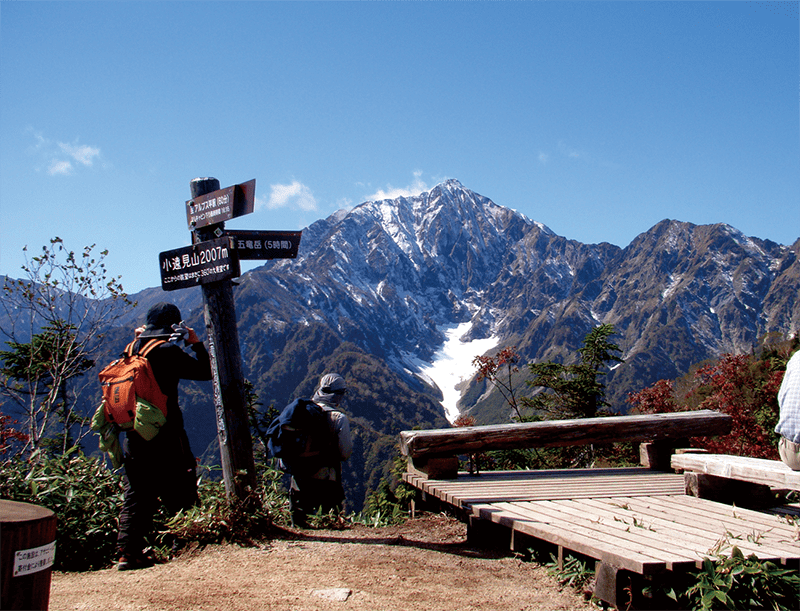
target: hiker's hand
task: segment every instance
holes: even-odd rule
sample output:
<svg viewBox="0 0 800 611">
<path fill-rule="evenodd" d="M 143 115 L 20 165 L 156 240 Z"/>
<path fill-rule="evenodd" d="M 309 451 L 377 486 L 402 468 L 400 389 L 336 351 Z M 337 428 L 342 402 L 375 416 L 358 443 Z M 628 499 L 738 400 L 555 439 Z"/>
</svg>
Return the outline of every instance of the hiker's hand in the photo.
<svg viewBox="0 0 800 611">
<path fill-rule="evenodd" d="M 145 325 L 143 325 L 135 329 L 134 333 L 135 339 L 138 339 L 141 334 L 145 329 Z"/>
<path fill-rule="evenodd" d="M 188 335 L 185 341 L 186 341 L 187 345 L 195 344 L 200 342 L 199 338 L 193 329 L 186 327 L 188 331 Z"/>
<path fill-rule="evenodd" d="M 175 343 L 180 341 L 184 341 L 186 345 L 194 344 L 200 341 L 194 330 L 188 327 L 181 320 L 181 323 L 172 325 L 173 332 L 170 336 L 169 341 Z"/>
</svg>

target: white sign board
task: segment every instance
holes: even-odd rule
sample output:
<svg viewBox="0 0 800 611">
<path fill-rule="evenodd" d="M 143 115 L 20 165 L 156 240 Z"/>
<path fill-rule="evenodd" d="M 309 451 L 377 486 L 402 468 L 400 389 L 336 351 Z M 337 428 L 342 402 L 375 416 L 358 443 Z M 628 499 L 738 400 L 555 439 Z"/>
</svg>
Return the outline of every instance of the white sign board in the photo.
<svg viewBox="0 0 800 611">
<path fill-rule="evenodd" d="M 54 540 L 52 543 L 39 547 L 15 552 L 13 571 L 13 577 L 25 575 L 38 572 L 51 566 L 54 562 L 56 544 Z"/>
</svg>

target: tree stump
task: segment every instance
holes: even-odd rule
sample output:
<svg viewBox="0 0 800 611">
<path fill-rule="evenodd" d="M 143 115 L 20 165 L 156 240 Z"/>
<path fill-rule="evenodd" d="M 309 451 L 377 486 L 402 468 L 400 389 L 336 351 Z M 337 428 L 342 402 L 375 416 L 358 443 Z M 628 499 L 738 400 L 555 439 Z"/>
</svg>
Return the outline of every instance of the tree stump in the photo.
<svg viewBox="0 0 800 611">
<path fill-rule="evenodd" d="M 52 511 L 36 505 L 0 499 L 0 563 L 2 574 L 2 580 L 0 590 L 0 608 L 7 610 L 47 610 L 49 603 L 51 576 L 51 569 L 55 555 L 56 517 Z"/>
</svg>

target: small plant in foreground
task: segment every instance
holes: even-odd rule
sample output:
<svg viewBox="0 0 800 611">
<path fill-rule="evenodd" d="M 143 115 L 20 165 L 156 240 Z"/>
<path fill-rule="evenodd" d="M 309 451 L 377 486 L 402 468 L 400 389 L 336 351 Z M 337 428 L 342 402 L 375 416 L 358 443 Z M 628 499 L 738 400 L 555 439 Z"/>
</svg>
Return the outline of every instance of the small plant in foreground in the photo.
<svg viewBox="0 0 800 611">
<path fill-rule="evenodd" d="M 551 562 L 544 564 L 549 573 L 557 579 L 560 584 L 579 590 L 583 589 L 594 577 L 595 572 L 594 569 L 590 568 L 588 562 L 571 555 L 565 555 L 561 568 L 555 555 L 551 555 Z"/>
<path fill-rule="evenodd" d="M 273 523 L 281 521 L 289 514 L 285 507 L 285 495 L 280 484 L 281 473 L 268 467 L 259 469 L 257 480 L 257 489 L 247 500 L 228 499 L 222 481 L 217 480 L 201 479 L 198 488 L 199 504 L 186 511 L 181 512 L 166 521 L 163 529 L 159 532 L 158 543 L 162 548 L 175 539 L 182 542 L 196 542 L 202 545 L 213 543 L 230 542 L 249 545 L 268 535 Z"/>
<path fill-rule="evenodd" d="M 729 556 L 718 552 L 714 559 L 706 558 L 703 563 L 703 568 L 695 574 L 696 582 L 688 588 L 683 595 L 677 595 L 674 591 L 668 594 L 674 600 L 691 609 L 706 611 L 713 609 L 767 609 L 776 611 L 797 609 L 800 601 L 800 577 L 796 571 L 781 568 L 771 561 L 761 561 L 754 554 L 746 557 L 737 546 L 733 546 Z"/>
</svg>

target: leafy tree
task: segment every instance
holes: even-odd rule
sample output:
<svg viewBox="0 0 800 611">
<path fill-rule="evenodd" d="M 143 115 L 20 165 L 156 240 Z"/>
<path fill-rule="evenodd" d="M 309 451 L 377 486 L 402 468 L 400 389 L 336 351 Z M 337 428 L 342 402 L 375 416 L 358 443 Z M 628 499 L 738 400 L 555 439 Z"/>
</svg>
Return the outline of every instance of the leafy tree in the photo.
<svg viewBox="0 0 800 611">
<path fill-rule="evenodd" d="M 706 363 L 690 373 L 687 380 L 681 380 L 685 390 L 676 391 L 678 384 L 669 380 L 661 380 L 637 393 L 632 393 L 628 399 L 636 413 L 659 413 L 700 409 L 716 410 L 733 416 L 731 434 L 710 439 L 698 439 L 697 444 L 713 452 L 773 459 L 777 459 L 777 435 L 774 430 L 779 414 L 777 395 L 789 356 L 800 342 L 796 336 L 791 342 L 764 348 L 758 357 L 754 354 L 724 355 L 714 362 Z"/>
<path fill-rule="evenodd" d="M 678 403 L 675 396 L 675 383 L 671 380 L 662 379 L 656 382 L 651 386 L 644 389 L 636 393 L 629 394 L 627 401 L 634 406 L 633 411 L 637 413 L 647 414 L 664 413 L 669 413 L 679 411 L 685 411 Z"/>
<path fill-rule="evenodd" d="M 34 334 L 31 343 L 8 342 L 11 351 L 0 351 L 1 368 L 0 373 L 6 383 L 3 388 L 5 393 L 18 399 L 20 404 L 26 406 L 37 405 L 37 401 L 27 401 L 28 394 L 39 395 L 38 405 L 45 403 L 53 407 L 37 415 L 26 409 L 28 420 L 28 439 L 35 439 L 34 448 L 38 447 L 51 427 L 51 418 L 55 417 L 62 424 L 63 432 L 58 444 L 61 453 L 73 444 L 69 432 L 71 427 L 82 422 L 76 411 L 67 391 L 68 382 L 91 368 L 95 362 L 77 350 L 73 330 L 64 321 L 56 320 L 53 324 L 45 327 L 41 333 Z"/>
<path fill-rule="evenodd" d="M 517 398 L 516 386 L 512 377 L 519 371 L 518 364 L 522 358 L 516 351 L 516 347 L 506 347 L 493 356 L 483 355 L 475 357 L 472 363 L 478 370 L 477 381 L 485 380 L 495 387 L 514 411 L 517 421 L 524 421 L 528 419 L 522 414 L 520 402 Z M 460 426 L 469 426 L 467 423 Z"/>
<path fill-rule="evenodd" d="M 604 401 L 605 387 L 600 380 L 600 376 L 605 375 L 605 368 L 609 362 L 624 362 L 616 353 L 622 352 L 617 345 L 610 342 L 609 337 L 615 333 L 613 325 L 603 324 L 591 330 L 584 338 L 583 345 L 578 351 L 580 359 L 577 363 L 566 365 L 550 361 L 539 363 L 530 363 L 528 367 L 533 377 L 525 383 L 531 387 L 540 387 L 546 390 L 532 397 L 522 397 L 522 403 L 533 410 L 550 414 L 556 417 L 567 418 L 583 418 L 596 416 L 602 408 L 609 404 Z"/>
<path fill-rule="evenodd" d="M 26 249 L 26 263 L 22 266 L 26 279 L 4 278 L 3 297 L 0 301 L 0 337 L 4 338 L 9 349 L 0 353 L 0 396 L 16 404 L 25 421 L 23 425 L 29 437 L 23 451 L 35 451 L 59 439 L 59 450 L 63 452 L 71 443 L 70 431 L 77 423 L 79 436 L 85 433 L 81 427 L 89 414 L 80 414 L 74 399 L 82 390 L 77 384 L 82 374 L 94 365 L 91 357 L 103 338 L 103 331 L 111 326 L 132 304 L 117 278 L 108 276 L 104 261 L 107 251 L 94 255 L 95 245 L 85 247 L 80 254 L 66 250 L 61 239 L 56 237 L 36 256 L 28 258 Z"/>
</svg>

